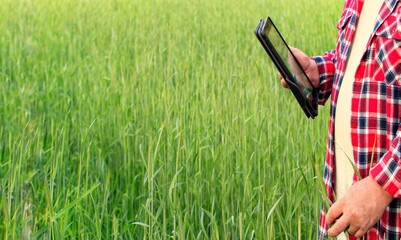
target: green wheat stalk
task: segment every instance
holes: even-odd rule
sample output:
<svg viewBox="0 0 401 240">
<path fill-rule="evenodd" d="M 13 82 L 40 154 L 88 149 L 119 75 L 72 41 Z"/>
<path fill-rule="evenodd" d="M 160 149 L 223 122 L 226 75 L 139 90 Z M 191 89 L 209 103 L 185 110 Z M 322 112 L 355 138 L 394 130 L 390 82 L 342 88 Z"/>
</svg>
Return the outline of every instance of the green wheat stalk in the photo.
<svg viewBox="0 0 401 240">
<path fill-rule="evenodd" d="M 336 143 L 338 142 L 335 142 L 336 146 L 344 153 L 347 158 L 348 161 L 352 167 L 354 172 L 358 177 L 359 180 L 362 180 L 362 177 L 359 172 L 354 162 L 347 154 L 339 144 Z"/>
</svg>

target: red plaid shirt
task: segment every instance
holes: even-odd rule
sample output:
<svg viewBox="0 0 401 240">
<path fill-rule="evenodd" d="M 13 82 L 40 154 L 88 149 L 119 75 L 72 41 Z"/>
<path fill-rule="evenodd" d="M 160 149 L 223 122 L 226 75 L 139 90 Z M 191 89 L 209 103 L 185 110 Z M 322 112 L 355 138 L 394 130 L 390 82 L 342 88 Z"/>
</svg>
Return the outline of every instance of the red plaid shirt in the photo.
<svg viewBox="0 0 401 240">
<path fill-rule="evenodd" d="M 401 239 L 401 77 L 401 3 L 397 0 L 385 0 L 376 20 L 374 30 L 368 41 L 365 52 L 355 74 L 351 104 L 351 135 L 355 165 L 363 178 L 371 174 L 376 181 L 396 199 L 388 206 L 379 222 L 367 233 L 365 239 Z M 335 142 L 334 137 L 336 104 L 347 61 L 349 56 L 351 43 L 355 33 L 356 23 L 362 8 L 363 0 L 347 0 L 343 13 L 338 23 L 338 40 L 336 49 L 314 58 L 318 65 L 321 85 L 319 93 L 319 103 L 324 104 L 331 95 L 331 104 L 329 128 L 324 177 L 329 198 L 334 202 L 335 176 Z M 321 211 L 319 239 L 324 239 L 327 232 L 327 226 L 325 220 L 325 212 Z M 357 181 L 357 176 L 354 176 L 354 181 Z"/>
</svg>

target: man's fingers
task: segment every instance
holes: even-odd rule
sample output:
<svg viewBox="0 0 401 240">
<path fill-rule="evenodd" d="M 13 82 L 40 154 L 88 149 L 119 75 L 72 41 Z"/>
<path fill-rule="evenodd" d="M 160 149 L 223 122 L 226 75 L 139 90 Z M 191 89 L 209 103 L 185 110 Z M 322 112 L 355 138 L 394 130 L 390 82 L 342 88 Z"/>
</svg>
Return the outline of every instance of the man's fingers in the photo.
<svg viewBox="0 0 401 240">
<path fill-rule="evenodd" d="M 339 234 L 343 232 L 348 228 L 349 224 L 349 222 L 347 218 L 345 217 L 340 217 L 336 222 L 328 231 L 328 235 L 332 237 L 338 236 Z"/>
<path fill-rule="evenodd" d="M 343 202 L 341 198 L 340 200 L 334 203 L 329 209 L 326 215 L 326 224 L 329 225 L 330 225 L 338 218 L 343 214 Z"/>
<path fill-rule="evenodd" d="M 284 88 L 288 88 L 288 84 L 286 83 L 284 79 L 281 79 L 281 83 Z"/>
<path fill-rule="evenodd" d="M 353 235 L 358 238 L 362 238 L 367 232 L 367 230 L 364 230 L 360 229 L 354 234 Z"/>
<path fill-rule="evenodd" d="M 369 227 L 365 226 L 366 227 L 362 227 L 358 228 L 357 232 L 356 230 L 354 234 L 351 234 L 358 238 L 361 238 L 362 237 L 369 231 L 370 227 L 369 225 Z"/>
<path fill-rule="evenodd" d="M 353 227 L 355 226 L 350 225 L 347 231 L 348 231 L 349 234 L 354 235 L 358 232 L 359 228 L 357 227 Z"/>
<path fill-rule="evenodd" d="M 281 83 L 284 88 L 288 88 L 288 84 L 286 83 L 284 79 L 280 73 L 278 73 L 278 76 L 281 81 Z"/>
</svg>

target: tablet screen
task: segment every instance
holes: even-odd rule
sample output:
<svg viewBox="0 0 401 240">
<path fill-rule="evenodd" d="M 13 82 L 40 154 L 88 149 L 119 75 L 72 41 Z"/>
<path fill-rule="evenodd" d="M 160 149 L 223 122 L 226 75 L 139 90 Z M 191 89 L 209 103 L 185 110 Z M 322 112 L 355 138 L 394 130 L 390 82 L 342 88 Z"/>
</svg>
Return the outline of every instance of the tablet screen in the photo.
<svg viewBox="0 0 401 240">
<path fill-rule="evenodd" d="M 298 63 L 293 54 L 288 46 L 285 42 L 280 34 L 273 24 L 270 18 L 267 18 L 266 26 L 264 30 L 266 35 L 272 44 L 274 48 L 285 64 L 290 71 L 292 75 L 297 82 L 297 85 L 301 88 L 304 95 L 309 102 L 313 105 L 314 96 L 313 98 L 314 89 L 311 83 L 304 72 L 300 67 Z"/>
</svg>

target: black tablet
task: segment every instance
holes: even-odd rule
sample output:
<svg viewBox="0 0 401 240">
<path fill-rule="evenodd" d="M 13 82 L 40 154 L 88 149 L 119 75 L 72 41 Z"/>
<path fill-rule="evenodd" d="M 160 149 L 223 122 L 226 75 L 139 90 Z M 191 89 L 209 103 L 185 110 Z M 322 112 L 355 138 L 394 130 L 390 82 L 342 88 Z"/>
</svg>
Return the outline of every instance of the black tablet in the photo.
<svg viewBox="0 0 401 240">
<path fill-rule="evenodd" d="M 262 19 L 255 29 L 254 32 L 258 39 L 269 56 L 284 79 L 306 115 L 308 117 L 315 118 L 318 114 L 317 93 L 317 89 L 314 88 L 311 82 L 280 33 L 270 18 L 269 16 L 266 20 Z"/>
</svg>

